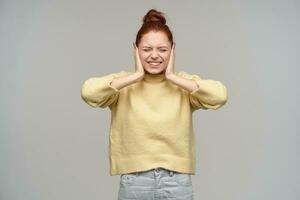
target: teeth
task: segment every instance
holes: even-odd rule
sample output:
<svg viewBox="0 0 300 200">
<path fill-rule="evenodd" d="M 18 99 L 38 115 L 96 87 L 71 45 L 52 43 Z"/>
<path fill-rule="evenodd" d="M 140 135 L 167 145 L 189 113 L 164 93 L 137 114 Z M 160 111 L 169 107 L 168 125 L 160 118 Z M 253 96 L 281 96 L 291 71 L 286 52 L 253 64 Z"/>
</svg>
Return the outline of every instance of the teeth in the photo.
<svg viewBox="0 0 300 200">
<path fill-rule="evenodd" d="M 149 62 L 149 64 L 154 65 L 158 65 L 162 62 Z"/>
</svg>

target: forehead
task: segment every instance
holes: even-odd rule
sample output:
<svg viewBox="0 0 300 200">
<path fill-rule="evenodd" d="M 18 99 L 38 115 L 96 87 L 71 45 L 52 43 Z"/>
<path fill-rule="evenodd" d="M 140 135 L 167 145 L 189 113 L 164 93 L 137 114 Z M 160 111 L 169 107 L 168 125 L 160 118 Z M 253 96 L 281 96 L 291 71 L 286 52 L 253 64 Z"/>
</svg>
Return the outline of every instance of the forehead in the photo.
<svg viewBox="0 0 300 200">
<path fill-rule="evenodd" d="M 168 47 L 170 44 L 170 43 L 166 34 L 160 31 L 158 32 L 150 31 L 150 32 L 144 35 L 143 36 L 141 40 L 141 46 L 159 47 L 166 46 L 164 47 Z"/>
</svg>

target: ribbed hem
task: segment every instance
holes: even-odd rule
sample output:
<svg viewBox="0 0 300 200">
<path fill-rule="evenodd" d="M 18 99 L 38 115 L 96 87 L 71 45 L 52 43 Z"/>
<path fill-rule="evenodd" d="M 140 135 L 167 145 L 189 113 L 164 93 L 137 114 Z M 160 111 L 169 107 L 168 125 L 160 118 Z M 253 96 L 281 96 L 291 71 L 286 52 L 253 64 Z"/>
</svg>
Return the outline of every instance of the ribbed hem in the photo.
<svg viewBox="0 0 300 200">
<path fill-rule="evenodd" d="M 183 173 L 188 173 L 192 175 L 195 175 L 195 162 L 193 162 L 193 160 L 175 156 L 174 155 L 164 154 L 159 154 L 161 155 L 145 156 L 135 156 L 124 158 L 114 158 L 110 157 L 110 176 L 116 175 L 120 175 L 125 173 L 129 173 L 141 171 L 145 171 L 158 167 L 162 167 L 166 169 Z"/>
</svg>

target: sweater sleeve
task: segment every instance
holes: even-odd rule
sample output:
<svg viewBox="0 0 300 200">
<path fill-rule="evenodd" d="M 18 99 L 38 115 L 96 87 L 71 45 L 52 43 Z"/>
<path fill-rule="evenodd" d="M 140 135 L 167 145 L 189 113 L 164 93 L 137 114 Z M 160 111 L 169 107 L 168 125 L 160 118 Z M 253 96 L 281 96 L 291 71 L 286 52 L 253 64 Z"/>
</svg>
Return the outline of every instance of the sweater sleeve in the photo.
<svg viewBox="0 0 300 200">
<path fill-rule="evenodd" d="M 84 81 L 84 82 L 81 88 L 81 96 L 84 101 L 89 105 L 94 108 L 99 107 L 104 108 L 113 104 L 117 102 L 119 96 L 120 90 L 119 90 L 111 85 L 111 83 L 115 77 L 119 77 L 129 74 L 125 71 L 121 71 L 116 73 L 112 73 L 99 77 L 92 77 Z"/>
<path fill-rule="evenodd" d="M 182 77 L 193 80 L 197 83 L 198 87 L 198 88 L 191 92 L 189 92 L 189 100 L 194 110 L 200 109 L 212 109 L 216 110 L 222 106 L 226 103 L 228 98 L 226 86 L 221 83 L 220 81 L 214 80 L 203 79 L 199 76 L 194 74 L 190 74 L 184 71 L 181 71 L 177 74 Z"/>
</svg>

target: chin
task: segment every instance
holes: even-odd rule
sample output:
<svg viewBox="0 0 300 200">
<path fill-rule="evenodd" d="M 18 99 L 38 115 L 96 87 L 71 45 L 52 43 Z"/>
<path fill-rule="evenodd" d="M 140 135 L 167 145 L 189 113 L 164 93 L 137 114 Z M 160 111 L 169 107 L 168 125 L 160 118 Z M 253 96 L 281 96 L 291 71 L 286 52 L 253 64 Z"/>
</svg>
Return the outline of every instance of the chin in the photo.
<svg viewBox="0 0 300 200">
<path fill-rule="evenodd" d="M 165 70 L 164 69 L 160 69 L 159 67 L 159 69 L 155 69 L 151 68 L 152 69 L 145 69 L 146 73 L 151 74 L 157 74 L 164 73 Z"/>
</svg>

